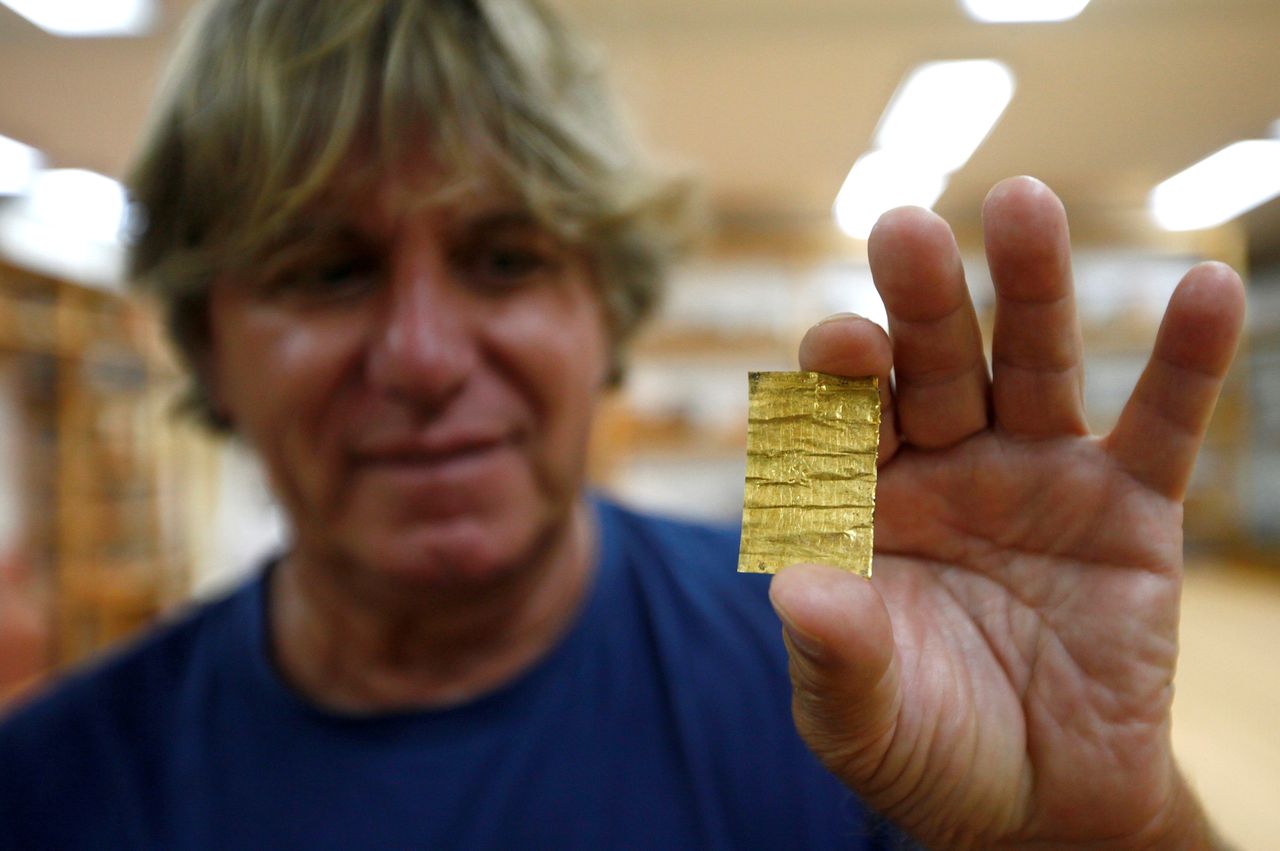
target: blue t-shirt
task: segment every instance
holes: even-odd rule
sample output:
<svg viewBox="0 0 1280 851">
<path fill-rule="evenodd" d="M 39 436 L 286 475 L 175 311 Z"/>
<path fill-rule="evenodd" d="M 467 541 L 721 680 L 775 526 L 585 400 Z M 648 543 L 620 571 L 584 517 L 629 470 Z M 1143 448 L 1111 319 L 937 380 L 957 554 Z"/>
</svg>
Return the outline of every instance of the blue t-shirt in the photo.
<svg viewBox="0 0 1280 851">
<path fill-rule="evenodd" d="M 289 688 L 272 665 L 265 619 L 268 572 L 65 682 L 0 724 L 0 849 L 162 848 L 167 849 L 815 849 L 890 846 L 897 843 L 805 750 L 790 721 L 786 662 L 764 577 L 736 575 L 737 533 L 646 517 L 598 502 L 602 552 L 597 576 L 577 622 L 547 657 L 506 686 L 456 708 L 353 717 L 323 710 Z"/>
</svg>

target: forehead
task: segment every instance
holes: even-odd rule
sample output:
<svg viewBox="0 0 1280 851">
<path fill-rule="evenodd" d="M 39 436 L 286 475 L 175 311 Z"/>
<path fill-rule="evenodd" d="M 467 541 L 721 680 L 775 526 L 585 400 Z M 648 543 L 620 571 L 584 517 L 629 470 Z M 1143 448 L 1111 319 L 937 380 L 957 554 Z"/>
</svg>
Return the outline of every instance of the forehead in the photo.
<svg viewBox="0 0 1280 851">
<path fill-rule="evenodd" d="M 394 231 L 403 220 L 427 217 L 447 225 L 461 228 L 479 220 L 488 220 L 499 214 L 511 220 L 523 219 L 526 224 L 535 224 L 534 216 L 527 203 L 519 195 L 480 178 L 467 178 L 426 181 L 401 174 L 391 174 L 383 177 L 366 190 L 347 211 L 350 225 L 365 233 L 382 233 Z"/>
<path fill-rule="evenodd" d="M 319 193 L 299 211 L 289 231 L 314 230 L 316 225 L 373 234 L 391 231 L 406 217 L 428 216 L 461 226 L 473 220 L 490 218 L 500 212 L 510 218 L 522 217 L 529 224 L 537 224 L 537 218 L 527 199 L 491 174 L 472 169 L 446 168 L 430 157 L 419 157 L 414 161 L 391 168 L 378 168 L 367 163 L 353 162 L 350 168 L 342 170 L 329 188 Z"/>
</svg>

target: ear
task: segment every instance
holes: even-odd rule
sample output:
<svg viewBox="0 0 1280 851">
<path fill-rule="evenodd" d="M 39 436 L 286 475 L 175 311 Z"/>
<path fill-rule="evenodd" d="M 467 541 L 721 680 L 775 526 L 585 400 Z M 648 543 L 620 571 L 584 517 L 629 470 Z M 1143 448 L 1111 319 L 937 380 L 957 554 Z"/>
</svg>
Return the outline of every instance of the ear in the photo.
<svg viewBox="0 0 1280 851">
<path fill-rule="evenodd" d="M 187 356 L 187 364 L 191 377 L 191 390 L 189 401 L 197 413 L 216 431 L 227 432 L 234 430 L 234 419 L 218 371 L 220 338 L 214 326 L 213 290 L 217 285 L 216 281 L 208 291 L 195 301 L 185 319 L 185 329 L 175 324 L 175 331 L 181 334 Z"/>
<path fill-rule="evenodd" d="M 214 367 L 216 358 L 211 348 L 207 347 L 198 353 L 191 353 L 188 360 L 190 382 L 184 407 L 195 415 L 216 432 L 227 432 L 234 431 L 234 419 L 225 398 Z"/>
</svg>

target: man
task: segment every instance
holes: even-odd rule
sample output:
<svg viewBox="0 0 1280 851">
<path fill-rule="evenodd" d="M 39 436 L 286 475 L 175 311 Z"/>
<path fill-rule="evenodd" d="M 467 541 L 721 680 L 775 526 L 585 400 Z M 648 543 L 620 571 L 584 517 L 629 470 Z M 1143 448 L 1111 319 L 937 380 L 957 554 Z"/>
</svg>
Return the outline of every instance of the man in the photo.
<svg viewBox="0 0 1280 851">
<path fill-rule="evenodd" d="M 1181 556 L 1179 500 L 1242 321 L 1241 283 L 1221 265 L 1193 268 L 1173 298 L 1150 365 L 1112 435 L 1086 434 L 1064 211 L 1048 188 L 1024 177 L 997 185 L 983 210 L 998 310 L 990 375 L 950 229 L 926 210 L 890 212 L 871 235 L 871 267 L 890 314 L 890 335 L 854 316 L 815 325 L 800 347 L 801 368 L 881 378 L 884 406 L 874 582 L 815 565 L 790 567 L 767 586 L 734 573 L 735 535 L 633 514 L 583 494 L 582 461 L 595 400 L 618 374 L 626 343 L 679 239 L 679 188 L 651 174 L 617 130 L 589 60 L 540 6 L 509 0 L 214 0 L 188 38 L 131 184 L 150 217 L 135 253 L 135 272 L 160 299 L 193 378 L 191 407 L 259 452 L 294 529 L 290 549 L 248 584 L 27 706 L 0 729 L 0 841 L 15 847 L 526 847 L 859 848 L 899 841 L 867 807 L 929 847 L 1040 846 L 1188 847 L 1210 843 L 1205 820 L 1172 759 L 1168 734 Z M 787 657 L 796 728 L 830 775 L 803 748 L 788 720 Z"/>
</svg>

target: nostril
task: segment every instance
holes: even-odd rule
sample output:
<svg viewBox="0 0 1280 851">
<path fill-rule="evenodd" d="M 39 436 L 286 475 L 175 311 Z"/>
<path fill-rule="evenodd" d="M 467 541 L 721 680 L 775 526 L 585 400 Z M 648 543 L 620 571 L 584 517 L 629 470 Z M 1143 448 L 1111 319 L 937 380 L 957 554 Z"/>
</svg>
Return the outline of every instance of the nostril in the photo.
<svg viewBox="0 0 1280 851">
<path fill-rule="evenodd" d="M 402 401 L 436 406 L 455 395 L 465 383 L 476 362 L 475 344 L 466 323 L 458 317 L 436 315 L 428 319 L 416 311 L 396 311 L 375 334 L 369 348 L 367 368 L 370 382 L 374 388 Z"/>
</svg>

